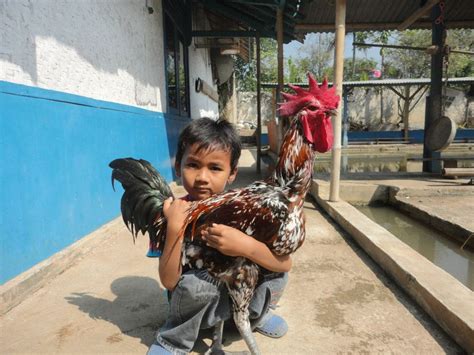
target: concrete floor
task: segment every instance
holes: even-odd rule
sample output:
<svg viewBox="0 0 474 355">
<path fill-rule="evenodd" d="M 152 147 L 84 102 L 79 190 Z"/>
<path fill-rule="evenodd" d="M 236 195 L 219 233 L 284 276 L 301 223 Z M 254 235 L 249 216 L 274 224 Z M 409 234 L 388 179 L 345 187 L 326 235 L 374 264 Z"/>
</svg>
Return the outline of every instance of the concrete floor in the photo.
<svg viewBox="0 0 474 355">
<path fill-rule="evenodd" d="M 372 353 L 426 353 L 432 354 L 461 353 L 461 349 L 439 328 L 437 324 L 388 278 L 372 259 L 319 208 L 309 200 L 306 204 L 307 228 L 307 241 L 294 255 L 294 266 L 290 274 L 290 280 L 277 312 L 287 320 L 290 330 L 284 338 L 274 340 L 256 333 L 257 341 L 263 354 Z M 94 248 L 74 261 L 72 265 L 1 317 L 0 345 L 3 354 L 67 353 L 94 354 L 144 354 L 153 340 L 155 331 L 164 322 L 168 307 L 157 274 L 157 259 L 146 258 L 147 240 L 143 236 L 134 244 L 120 217 L 94 232 L 91 238 L 96 240 Z M 245 151 L 238 184 L 245 184 L 257 178 L 251 154 Z M 227 336 L 226 350 L 244 350 L 246 344 L 232 336 Z M 195 352 L 205 352 L 209 339 L 203 338 L 196 345 Z"/>
</svg>

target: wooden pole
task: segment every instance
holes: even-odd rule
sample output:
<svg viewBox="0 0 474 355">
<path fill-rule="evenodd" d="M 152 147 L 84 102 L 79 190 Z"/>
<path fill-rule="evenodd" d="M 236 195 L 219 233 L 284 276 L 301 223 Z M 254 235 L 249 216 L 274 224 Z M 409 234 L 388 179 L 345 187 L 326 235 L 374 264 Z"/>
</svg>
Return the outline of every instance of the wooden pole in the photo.
<svg viewBox="0 0 474 355">
<path fill-rule="evenodd" d="M 336 24 L 335 22 L 336 29 L 335 63 L 334 85 L 336 89 L 336 93 L 341 99 L 342 97 L 343 68 L 344 60 L 345 25 L 346 11 L 346 0 L 336 0 Z M 339 105 L 336 116 L 333 117 L 334 137 L 334 143 L 332 151 L 331 177 L 330 188 L 330 195 L 329 200 L 334 202 L 339 200 L 340 163 L 341 161 L 341 105 Z"/>
<path fill-rule="evenodd" d="M 283 72 L 283 10 L 279 7 L 277 10 L 277 14 L 276 25 L 277 35 L 278 51 L 277 55 L 278 77 L 277 102 L 281 102 L 281 93 L 283 89 L 283 79 L 284 81 Z M 281 146 L 282 140 L 284 136 L 284 128 L 283 119 L 279 114 L 278 125 L 278 152 Z"/>
<path fill-rule="evenodd" d="M 259 175 L 261 172 L 261 69 L 260 46 L 260 37 L 257 32 L 256 39 L 256 64 L 257 74 L 256 72 L 257 78 L 257 122 L 256 139 L 257 147 L 256 166 L 256 170 Z"/>
<path fill-rule="evenodd" d="M 409 141 L 409 117 L 410 97 L 410 86 L 406 85 L 404 88 L 403 105 L 402 115 L 403 125 L 404 137 L 404 141 L 407 142 Z"/>
</svg>

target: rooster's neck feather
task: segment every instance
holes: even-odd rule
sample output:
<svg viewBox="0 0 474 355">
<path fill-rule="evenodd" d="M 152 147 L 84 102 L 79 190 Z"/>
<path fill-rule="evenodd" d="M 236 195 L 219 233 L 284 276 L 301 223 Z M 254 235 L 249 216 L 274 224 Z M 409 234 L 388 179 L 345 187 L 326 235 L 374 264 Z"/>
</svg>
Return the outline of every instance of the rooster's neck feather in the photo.
<svg viewBox="0 0 474 355">
<path fill-rule="evenodd" d="M 290 197 L 296 195 L 301 196 L 304 200 L 304 196 L 309 189 L 311 183 L 315 153 L 309 143 L 304 139 L 299 120 L 296 116 L 292 121 L 290 127 L 286 133 L 280 149 L 279 159 L 272 178 L 277 184 L 287 191 Z"/>
</svg>

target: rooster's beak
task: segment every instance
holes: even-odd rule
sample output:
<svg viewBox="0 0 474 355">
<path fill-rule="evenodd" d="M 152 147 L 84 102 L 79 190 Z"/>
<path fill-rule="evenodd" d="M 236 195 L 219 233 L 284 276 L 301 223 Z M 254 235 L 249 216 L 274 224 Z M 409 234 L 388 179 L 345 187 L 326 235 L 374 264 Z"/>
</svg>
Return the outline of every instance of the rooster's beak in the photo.
<svg viewBox="0 0 474 355">
<path fill-rule="evenodd" d="M 331 116 L 336 116 L 336 115 L 338 111 L 337 109 L 334 109 L 326 111 L 327 114 Z"/>
</svg>

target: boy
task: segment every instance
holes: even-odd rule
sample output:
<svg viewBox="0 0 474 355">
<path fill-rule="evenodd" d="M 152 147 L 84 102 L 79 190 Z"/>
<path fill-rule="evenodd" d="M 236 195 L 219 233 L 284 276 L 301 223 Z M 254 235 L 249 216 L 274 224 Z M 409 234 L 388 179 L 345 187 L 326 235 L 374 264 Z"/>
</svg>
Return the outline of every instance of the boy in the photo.
<svg viewBox="0 0 474 355">
<path fill-rule="evenodd" d="M 233 182 L 237 173 L 237 165 L 241 149 L 239 137 L 229 122 L 223 120 L 213 121 L 207 117 L 192 121 L 180 134 L 175 166 L 177 176 L 181 178 L 183 186 L 188 194 L 185 198 L 165 201 L 163 210 L 168 223 L 165 245 L 159 263 L 159 275 L 163 286 L 171 292 L 170 305 L 170 313 L 163 327 L 158 331 L 156 342 L 149 350 L 148 354 L 185 354 L 192 349 L 198 336 L 199 330 L 214 327 L 219 321 L 231 318 L 231 305 L 225 286 L 219 283 L 204 270 L 184 270 L 181 264 L 182 240 L 177 237 L 185 219 L 188 202 L 206 198 L 224 191 L 226 185 Z M 213 224 L 203 235 L 203 239 L 208 245 L 229 256 L 243 256 L 273 272 L 266 276 L 257 288 L 249 308 L 250 316 L 256 330 L 270 337 L 280 337 L 287 333 L 287 324 L 282 318 L 269 312 L 269 306 L 274 308 L 279 299 L 287 281 L 287 273 L 292 265 L 290 256 L 275 256 L 266 245 L 234 228 L 219 224 Z"/>
</svg>

